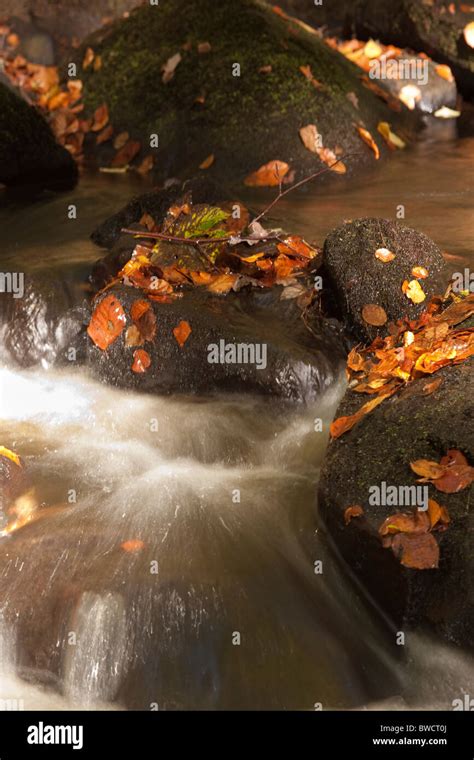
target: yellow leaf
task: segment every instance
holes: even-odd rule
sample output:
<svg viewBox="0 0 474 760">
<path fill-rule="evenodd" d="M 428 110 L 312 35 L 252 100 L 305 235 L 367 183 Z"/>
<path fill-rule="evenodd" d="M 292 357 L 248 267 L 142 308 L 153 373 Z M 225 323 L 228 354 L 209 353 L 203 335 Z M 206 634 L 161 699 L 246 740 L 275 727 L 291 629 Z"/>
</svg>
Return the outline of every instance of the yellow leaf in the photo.
<svg viewBox="0 0 474 760">
<path fill-rule="evenodd" d="M 7 458 L 13 462 L 18 466 L 21 467 L 22 465 L 19 456 L 14 452 L 3 446 L 0 446 L 0 456 L 6 457 Z"/>
</svg>

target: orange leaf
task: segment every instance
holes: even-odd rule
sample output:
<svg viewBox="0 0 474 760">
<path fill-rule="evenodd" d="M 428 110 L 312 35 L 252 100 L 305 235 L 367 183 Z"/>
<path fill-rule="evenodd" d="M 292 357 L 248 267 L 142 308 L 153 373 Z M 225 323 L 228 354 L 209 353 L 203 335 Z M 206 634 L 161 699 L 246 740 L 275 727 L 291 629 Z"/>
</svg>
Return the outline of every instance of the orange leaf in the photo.
<svg viewBox="0 0 474 760">
<path fill-rule="evenodd" d="M 137 349 L 133 354 L 133 363 L 131 368 L 133 372 L 138 373 L 145 373 L 151 364 L 151 359 L 147 351 L 143 349 Z"/>
<path fill-rule="evenodd" d="M 199 169 L 204 170 L 210 168 L 213 164 L 215 160 L 215 158 L 214 154 L 211 154 L 205 158 L 199 166 Z"/>
<path fill-rule="evenodd" d="M 133 553 L 139 551 L 144 548 L 145 544 L 142 540 L 138 539 L 131 539 L 126 541 L 121 544 L 121 548 L 125 551 L 129 553 Z"/>
<path fill-rule="evenodd" d="M 375 257 L 383 263 L 387 263 L 391 261 L 395 258 L 395 254 L 390 251 L 386 248 L 380 248 L 375 251 Z"/>
<path fill-rule="evenodd" d="M 98 145 L 103 143 L 109 140 L 112 136 L 114 130 L 112 125 L 110 123 L 106 128 L 99 133 L 96 138 L 96 144 Z"/>
<path fill-rule="evenodd" d="M 247 177 L 244 181 L 245 185 L 253 187 L 264 186 L 271 187 L 279 185 L 289 170 L 289 165 L 282 161 L 278 160 L 274 160 L 263 165 L 256 171 L 247 176 Z"/>
<path fill-rule="evenodd" d="M 150 172 L 153 167 L 154 163 L 154 158 L 152 154 L 147 154 L 143 159 L 137 168 L 137 172 L 141 175 L 144 176 Z"/>
<path fill-rule="evenodd" d="M 173 333 L 176 340 L 181 348 L 182 348 L 188 339 L 192 331 L 192 330 L 188 322 L 181 320 L 177 327 L 173 328 Z"/>
<path fill-rule="evenodd" d="M 380 152 L 378 147 L 369 131 L 362 127 L 356 125 L 356 128 L 362 140 L 371 148 L 374 153 L 376 159 L 378 160 L 380 156 Z"/>
<path fill-rule="evenodd" d="M 443 506 L 439 505 L 435 500 L 429 498 L 428 503 L 428 513 L 430 521 L 431 529 L 435 528 L 439 523 L 446 525 L 450 523 L 450 518 L 447 509 Z"/>
<path fill-rule="evenodd" d="M 423 478 L 426 478 L 432 480 L 439 478 L 444 474 L 444 467 L 434 461 L 423 459 L 410 462 L 410 467 L 415 473 Z"/>
<path fill-rule="evenodd" d="M 126 321 L 125 313 L 120 303 L 114 295 L 107 295 L 95 308 L 88 327 L 87 332 L 92 341 L 102 350 L 106 349 L 117 339 L 124 329 Z"/>
<path fill-rule="evenodd" d="M 218 294 L 227 294 L 233 287 L 235 283 L 238 279 L 238 275 L 232 274 L 223 273 L 214 277 L 211 281 L 208 286 L 208 291 Z"/>
<path fill-rule="evenodd" d="M 442 64 L 438 64 L 435 68 L 437 75 L 446 80 L 450 82 L 454 82 L 454 78 L 451 69 L 448 65 Z"/>
<path fill-rule="evenodd" d="M 428 278 L 429 274 L 428 270 L 424 267 L 420 266 L 415 266 L 414 268 L 413 266 L 411 273 L 414 277 L 419 279 L 423 279 Z"/>
<path fill-rule="evenodd" d="M 413 280 L 409 282 L 405 280 L 402 285 L 402 290 L 408 299 L 409 299 L 415 304 L 422 303 L 426 299 L 426 295 L 423 290 L 418 280 Z"/>
<path fill-rule="evenodd" d="M 122 131 L 115 137 L 113 145 L 116 150 L 120 150 L 128 141 L 130 137 L 129 133 L 126 131 Z"/>
<path fill-rule="evenodd" d="M 317 251 L 310 246 L 299 236 L 289 236 L 282 242 L 277 244 L 277 248 L 279 253 L 291 256 L 301 256 L 305 258 L 312 259 L 317 255 Z"/>
<path fill-rule="evenodd" d="M 342 416 L 331 423 L 330 430 L 330 434 L 332 438 L 337 438 L 353 428 L 365 415 L 369 413 L 394 392 L 392 388 L 390 392 L 379 395 L 365 404 L 354 414 L 347 416 Z"/>
<path fill-rule="evenodd" d="M 344 519 L 345 525 L 348 525 L 352 518 L 358 517 L 364 514 L 363 508 L 359 505 L 354 505 L 347 508 L 344 513 Z"/>
</svg>

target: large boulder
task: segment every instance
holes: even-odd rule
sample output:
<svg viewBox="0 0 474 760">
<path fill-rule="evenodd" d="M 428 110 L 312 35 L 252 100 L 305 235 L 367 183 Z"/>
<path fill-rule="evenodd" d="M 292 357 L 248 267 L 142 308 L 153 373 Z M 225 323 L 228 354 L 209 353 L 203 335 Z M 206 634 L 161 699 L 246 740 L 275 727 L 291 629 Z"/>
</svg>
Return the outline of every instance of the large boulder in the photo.
<svg viewBox="0 0 474 760">
<path fill-rule="evenodd" d="M 64 148 L 57 144 L 49 127 L 39 112 L 7 86 L 0 82 L 0 182 L 8 186 L 28 184 L 51 188 L 59 188 L 73 185 L 77 178 L 77 168 L 70 154 Z"/>
<path fill-rule="evenodd" d="M 359 69 L 323 42 L 317 33 L 257 0 L 224 0 L 217 4 L 211 0 L 198 0 L 191 4 L 183 0 L 175 0 L 155 6 L 144 6 L 86 39 L 75 58 L 80 68 L 89 47 L 100 60 L 100 67 L 89 66 L 80 72 L 84 82 L 84 98 L 88 114 L 106 102 L 115 133 L 125 130 L 143 146 L 137 158 L 153 153 L 158 177 L 194 173 L 204 160 L 212 154 L 214 161 L 206 171 L 223 181 L 238 184 L 264 164 L 275 159 L 288 163 L 298 179 L 325 165 L 315 153 L 305 148 L 298 133 L 307 124 L 316 124 L 325 148 L 351 155 L 347 162 L 348 173 L 360 165 L 375 165 L 374 151 L 362 141 L 354 123 L 367 127 L 383 155 L 390 152 L 376 128 L 380 121 L 390 122 L 396 132 L 409 137 L 415 122 L 406 108 L 397 113 L 362 84 Z M 111 161 L 116 153 L 110 142 L 101 147 L 101 164 Z M 164 78 L 163 66 L 178 53 L 182 60 Z M 154 149 L 152 135 L 158 135 L 159 147 Z"/>
<path fill-rule="evenodd" d="M 276 396 L 293 401 L 311 402 L 334 382 L 340 371 L 344 354 L 342 337 L 338 325 L 312 314 L 309 322 L 303 321 L 301 310 L 294 299 L 281 300 L 282 287 L 276 286 L 267 290 L 253 290 L 219 296 L 196 290 L 168 303 L 150 303 L 156 324 L 156 335 L 139 348 L 135 345 L 129 345 L 128 330 L 133 324 L 130 310 L 133 304 L 143 298 L 140 291 L 132 287 L 118 285 L 105 291 L 93 304 L 96 310 L 105 299 L 116 298 L 125 314 L 124 328 L 120 335 L 105 351 L 88 339 L 87 363 L 101 379 L 113 385 L 163 393 L 213 393 L 219 391 L 245 391 Z M 132 371 L 137 351 L 144 349 L 152 363 L 142 371 Z M 175 333 L 183 322 L 192 330 L 181 346 Z"/>
<path fill-rule="evenodd" d="M 447 280 L 444 260 L 440 250 L 432 240 L 422 233 L 407 227 L 398 222 L 380 218 L 362 218 L 346 223 L 332 231 L 325 241 L 323 253 L 323 283 L 333 293 L 336 311 L 342 318 L 347 329 L 364 342 L 386 331 L 388 322 L 397 320 L 407 315 L 413 318 L 417 317 L 425 307 L 430 297 L 444 290 Z M 424 267 L 428 272 L 428 277 L 419 281 L 427 298 L 418 304 L 412 302 L 402 290 L 402 284 L 417 279 L 412 272 L 414 267 Z M 383 312 L 378 327 L 375 323 L 379 313 L 364 310 L 368 306 L 382 307 L 388 320 L 383 322 Z M 385 249 L 396 257 L 385 262 L 374 255 L 380 249 Z"/>
<path fill-rule="evenodd" d="M 436 374 L 442 379 L 441 385 L 427 396 L 427 377 L 415 381 L 399 395 L 384 402 L 363 419 L 352 431 L 330 443 L 325 461 L 319 488 L 319 508 L 328 529 L 343 558 L 379 605 L 395 622 L 399 630 L 429 628 L 453 643 L 473 649 L 472 633 L 474 622 L 474 594 L 473 590 L 474 556 L 472 541 L 474 533 L 474 516 L 469 507 L 472 496 L 472 486 L 457 493 L 440 493 L 429 485 L 429 496 L 448 509 L 451 521 L 446 531 L 436 533 L 440 554 L 439 568 L 420 570 L 403 566 L 389 547 L 384 549 L 378 530 L 385 519 L 397 512 L 410 511 L 396 506 L 370 505 L 369 488 L 384 483 L 400 487 L 416 485 L 416 476 L 409 463 L 417 459 L 439 460 L 450 449 L 459 449 L 473 464 L 474 440 L 474 363 L 470 361 L 455 367 L 446 367 Z M 347 391 L 336 416 L 352 414 L 362 403 L 360 394 Z M 345 510 L 352 505 L 360 505 L 365 513 L 345 524 Z"/>
</svg>

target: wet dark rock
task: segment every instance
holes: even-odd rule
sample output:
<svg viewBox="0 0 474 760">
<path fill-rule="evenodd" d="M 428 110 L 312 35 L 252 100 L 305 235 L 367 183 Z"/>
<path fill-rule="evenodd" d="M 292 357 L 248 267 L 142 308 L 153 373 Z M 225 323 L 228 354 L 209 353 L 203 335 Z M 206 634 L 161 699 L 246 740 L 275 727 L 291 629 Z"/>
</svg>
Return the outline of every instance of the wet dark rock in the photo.
<svg viewBox="0 0 474 760">
<path fill-rule="evenodd" d="M 400 71 L 406 75 L 399 78 L 391 78 L 375 79 L 376 82 L 397 97 L 405 86 L 413 86 L 418 88 L 419 95 L 414 104 L 416 108 L 425 113 L 434 113 L 443 106 L 453 109 L 456 108 L 458 95 L 455 81 L 449 81 L 437 73 L 437 63 L 413 55 L 403 50 L 399 58 L 403 63 L 403 70 L 400 65 Z"/>
<path fill-rule="evenodd" d="M 386 334 L 386 325 L 378 327 L 367 324 L 362 315 L 363 308 L 368 304 L 376 304 L 385 310 L 388 322 L 397 320 L 407 315 L 414 319 L 425 308 L 430 297 L 444 291 L 447 281 L 444 260 L 440 250 L 432 240 L 422 233 L 391 220 L 375 218 L 363 218 L 346 223 L 331 232 L 324 243 L 322 274 L 324 286 L 333 293 L 337 311 L 344 321 L 346 328 L 358 338 L 365 341 L 372 339 L 378 334 Z M 402 292 L 402 282 L 415 279 L 411 272 L 414 266 L 426 267 L 430 275 L 419 281 L 427 298 L 423 303 L 416 305 Z M 378 248 L 385 248 L 395 254 L 395 259 L 387 263 L 378 260 L 374 254 Z"/>
<path fill-rule="evenodd" d="M 127 19 L 120 20 L 87 38 L 75 57 L 81 64 L 86 47 L 91 47 L 103 62 L 99 72 L 90 67 L 83 73 L 86 110 L 89 114 L 104 102 L 108 104 L 111 122 L 116 131 L 126 130 L 143 144 L 137 160 L 150 153 L 154 154 L 156 177 L 190 176 L 211 153 L 215 160 L 206 172 L 226 184 L 240 186 L 247 175 L 266 163 L 277 159 L 290 164 L 297 180 L 324 166 L 316 155 L 305 148 L 299 136 L 300 127 L 315 123 L 327 148 L 353 154 L 348 164 L 348 174 L 362 166 L 375 167 L 373 151 L 361 141 L 353 122 L 362 123 L 372 132 L 383 156 L 390 152 L 376 129 L 379 121 L 389 121 L 396 132 L 409 138 L 416 127 L 414 117 L 405 108 L 397 114 L 362 84 L 359 69 L 325 44 L 315 32 L 273 11 L 269 5 L 253 0 L 223 0 L 217 4 L 211 0 L 198 0 L 190 5 L 186 0 L 174 0 L 158 7 L 145 5 L 134 10 Z M 162 82 L 162 68 L 168 59 L 179 52 L 182 58 L 169 82 Z M 115 153 L 110 144 L 100 147 L 100 161 L 103 166 Z M 302 74 L 300 66 L 310 67 L 317 86 Z M 199 54 L 197 45 L 209 41 L 211 51 Z M 159 135 L 159 148 L 150 148 L 150 135 Z M 359 109 L 346 97 L 351 91 L 358 97 Z M 265 66 L 272 68 L 266 74 L 260 71 Z M 236 64 L 240 65 L 240 76 L 236 75 Z"/>
<path fill-rule="evenodd" d="M 226 199 L 226 194 L 218 185 L 206 176 L 196 176 L 182 183 L 176 182 L 165 188 L 154 190 L 133 198 L 121 209 L 102 223 L 93 231 L 91 238 L 96 245 L 106 248 L 112 248 L 118 241 L 121 235 L 121 229 L 138 223 L 144 214 L 149 214 L 158 224 L 162 221 L 169 207 L 188 192 L 194 204 L 203 203 L 212 204 Z M 120 250 L 120 243 L 117 249 Z"/>
<path fill-rule="evenodd" d="M 415 0 L 395 0 L 389 4 L 378 0 L 358 0 L 352 4 L 350 13 L 351 23 L 356 35 L 363 39 L 373 38 L 405 48 L 410 48 L 416 52 L 424 52 L 438 62 L 447 64 L 451 67 L 460 91 L 469 96 L 474 95 L 474 50 L 466 44 L 463 35 L 464 26 L 472 19 L 472 15 L 464 13 L 454 6 L 455 14 L 450 13 L 445 5 L 438 2 L 426 3 Z"/>
<path fill-rule="evenodd" d="M 423 388 L 431 378 L 419 379 L 401 393 L 384 402 L 348 433 L 329 444 L 319 489 L 319 507 L 329 532 L 343 558 L 372 597 L 395 622 L 399 630 L 428 628 L 453 643 L 472 649 L 472 631 L 474 623 L 474 597 L 472 586 L 474 555 L 472 548 L 474 517 L 469 507 L 473 494 L 472 486 L 456 494 L 444 494 L 429 485 L 429 496 L 448 508 L 451 521 L 446 531 L 435 533 L 440 549 L 439 570 L 414 570 L 402 566 L 390 549 L 382 547 L 378 529 L 385 519 L 396 512 L 411 510 L 389 506 L 369 505 L 369 488 L 384 482 L 388 485 L 405 486 L 416 485 L 416 477 L 408 463 L 421 458 L 439 461 L 449 448 L 459 449 L 473 465 L 474 443 L 474 365 L 472 361 L 443 369 L 435 376 L 443 378 L 441 386 L 430 395 L 424 395 Z M 365 400 L 358 394 L 348 391 L 336 416 L 354 413 Z M 353 519 L 345 527 L 344 514 L 347 507 L 356 504 L 363 506 L 364 515 Z"/>
<path fill-rule="evenodd" d="M 28 184 L 51 188 L 73 185 L 77 178 L 77 167 L 70 154 L 61 146 L 57 144 L 49 127 L 38 111 L 0 82 L 0 182 L 8 186 Z"/>
<path fill-rule="evenodd" d="M 314 316 L 310 320 L 311 332 L 304 324 L 300 309 L 294 300 L 280 300 L 281 287 L 269 290 L 231 293 L 226 296 L 214 296 L 198 289 L 171 303 L 152 303 L 157 325 L 156 338 L 142 346 L 151 357 L 151 364 L 145 373 L 132 372 L 133 356 L 137 347 L 125 345 L 127 329 L 103 352 L 88 338 L 87 363 L 102 380 L 113 385 L 163 393 L 212 393 L 218 391 L 245 391 L 272 395 L 295 401 L 311 401 L 333 382 L 340 371 L 344 355 L 341 335 L 337 325 Z M 220 346 L 226 344 L 262 345 L 265 354 L 256 354 L 256 359 L 248 363 L 209 363 L 210 345 Z M 141 291 L 128 286 L 117 286 L 105 292 L 94 304 L 112 294 L 119 300 L 125 311 L 128 327 L 133 324 L 129 310 L 134 301 L 143 297 Z M 192 331 L 183 348 L 179 346 L 173 333 L 182 320 L 188 322 Z"/>
<path fill-rule="evenodd" d="M 0 357 L 21 367 L 46 366 L 68 362 L 68 349 L 74 348 L 76 358 L 69 357 L 71 361 L 79 361 L 83 355 L 84 332 L 82 307 L 83 295 L 74 289 L 71 284 L 59 278 L 54 279 L 49 275 L 26 275 L 24 293 L 20 299 L 9 293 L 2 294 L 0 300 Z"/>
</svg>

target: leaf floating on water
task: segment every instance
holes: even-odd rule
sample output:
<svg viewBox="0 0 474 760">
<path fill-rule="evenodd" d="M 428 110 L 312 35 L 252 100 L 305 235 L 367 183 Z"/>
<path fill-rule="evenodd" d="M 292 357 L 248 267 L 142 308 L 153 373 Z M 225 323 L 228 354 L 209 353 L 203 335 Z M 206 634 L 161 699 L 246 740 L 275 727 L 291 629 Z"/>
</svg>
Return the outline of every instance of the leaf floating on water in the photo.
<svg viewBox="0 0 474 760">
<path fill-rule="evenodd" d="M 108 295 L 96 306 L 92 315 L 87 331 L 88 335 L 98 348 L 105 350 L 117 339 L 124 329 L 126 322 L 126 316 L 121 304 L 116 297 L 112 295 Z"/>
<path fill-rule="evenodd" d="M 344 520 L 346 527 L 352 519 L 363 515 L 364 513 L 362 506 L 358 505 L 348 506 L 344 513 Z"/>
<path fill-rule="evenodd" d="M 3 446 L 0 446 L 0 455 L 7 458 L 21 468 L 22 466 L 20 458 L 16 453 L 9 449 Z"/>
<path fill-rule="evenodd" d="M 172 80 L 174 76 L 177 67 L 183 58 L 179 52 L 168 58 L 162 68 L 162 80 L 165 85 Z"/>
<path fill-rule="evenodd" d="M 356 128 L 361 138 L 371 149 L 374 153 L 376 160 L 378 160 L 380 156 L 380 151 L 372 136 L 368 130 L 360 126 L 356 125 Z"/>
<path fill-rule="evenodd" d="M 376 304 L 366 304 L 362 310 L 362 317 L 366 323 L 376 327 L 382 326 L 386 323 L 388 318 L 384 308 Z"/>
<path fill-rule="evenodd" d="M 246 185 L 252 187 L 264 186 L 269 187 L 279 186 L 285 176 L 288 172 L 290 167 L 287 163 L 279 160 L 273 160 L 262 166 L 256 171 L 247 176 L 243 183 Z"/>
<path fill-rule="evenodd" d="M 192 331 L 191 327 L 187 321 L 181 320 L 177 327 L 173 328 L 173 333 L 178 345 L 182 348 L 188 339 Z"/>
<path fill-rule="evenodd" d="M 426 299 L 426 295 L 423 290 L 418 280 L 413 280 L 409 282 L 405 280 L 402 285 L 402 290 L 406 297 L 410 300 L 415 304 L 422 303 Z"/>
<path fill-rule="evenodd" d="M 383 263 L 387 263 L 395 259 L 395 254 L 386 248 L 380 248 L 375 251 L 375 257 Z"/>
<path fill-rule="evenodd" d="M 137 552 L 144 548 L 145 544 L 142 540 L 138 539 L 129 539 L 121 544 L 121 549 L 128 553 L 132 553 Z"/>
</svg>

